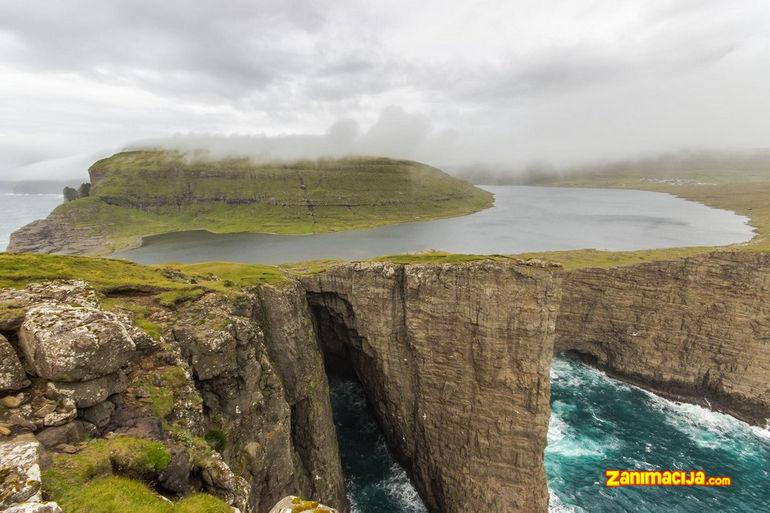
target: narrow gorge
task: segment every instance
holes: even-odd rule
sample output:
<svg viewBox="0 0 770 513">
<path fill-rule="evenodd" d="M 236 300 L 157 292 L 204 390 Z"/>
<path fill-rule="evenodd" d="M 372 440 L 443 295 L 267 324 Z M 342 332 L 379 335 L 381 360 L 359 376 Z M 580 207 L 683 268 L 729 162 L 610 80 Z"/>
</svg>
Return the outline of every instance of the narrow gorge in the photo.
<svg viewBox="0 0 770 513">
<path fill-rule="evenodd" d="M 53 468 L 43 471 L 43 491 L 50 500 L 72 501 L 68 487 L 85 485 L 55 477 L 95 445 L 92 441 L 70 456 L 71 448 L 91 436 L 114 444 L 121 439 L 158 443 L 170 454 L 167 468 L 138 475 L 171 498 L 198 489 L 245 511 L 268 512 L 284 495 L 297 494 L 319 500 L 343 513 L 349 511 L 331 410 L 327 370 L 358 378 L 391 450 L 411 478 L 430 512 L 547 512 L 548 494 L 543 458 L 550 414 L 550 362 L 555 353 L 574 350 L 624 380 L 688 400 L 702 401 L 760 425 L 770 414 L 770 254 L 722 251 L 693 257 L 605 269 L 564 270 L 557 264 L 501 258 L 410 264 L 383 261 L 340 264 L 312 273 L 290 275 L 275 283 L 247 286 L 235 294 L 211 291 L 160 303 L 149 289 L 134 285 L 96 292 L 83 281 L 0 290 L 0 347 L 5 354 L 0 375 L 0 421 L 16 442 L 36 441 L 53 454 Z M 82 354 L 67 331 L 89 332 L 100 351 Z M 131 465 L 111 455 L 102 472 L 138 477 Z M 192 283 L 196 279 L 166 269 L 167 279 Z"/>
</svg>

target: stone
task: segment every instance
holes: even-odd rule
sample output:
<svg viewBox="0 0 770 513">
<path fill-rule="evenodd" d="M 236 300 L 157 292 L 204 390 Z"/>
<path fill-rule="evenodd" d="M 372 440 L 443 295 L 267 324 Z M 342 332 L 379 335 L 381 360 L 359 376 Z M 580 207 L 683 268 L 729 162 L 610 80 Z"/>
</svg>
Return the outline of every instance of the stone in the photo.
<svg viewBox="0 0 770 513">
<path fill-rule="evenodd" d="M 4 336 L 0 333 L 0 391 L 18 390 L 29 385 L 29 381 L 27 378 L 22 365 L 13 347 Z"/>
<path fill-rule="evenodd" d="M 49 382 L 47 385 L 46 395 L 50 398 L 55 398 L 63 396 L 70 397 L 75 401 L 78 408 L 88 408 L 104 401 L 111 395 L 125 391 L 128 385 L 128 381 L 126 375 L 121 370 L 114 373 L 88 381 L 64 383 L 56 382 Z"/>
<path fill-rule="evenodd" d="M 184 495 L 190 492 L 189 478 L 191 470 L 191 462 L 187 450 L 182 447 L 173 447 L 171 450 L 172 457 L 169 464 L 158 477 L 158 481 L 164 489 L 175 494 Z"/>
<path fill-rule="evenodd" d="M 125 326 L 120 322 L 115 314 L 90 307 L 72 307 L 68 305 L 52 303 L 45 303 L 29 309 L 19 332 L 19 343 L 28 361 L 38 376 L 49 380 L 67 382 L 92 380 L 115 372 L 128 363 L 136 348 Z"/>
<path fill-rule="evenodd" d="M 315 501 L 306 500 L 296 496 L 287 496 L 280 500 L 270 511 L 270 513 L 293 513 L 299 511 L 304 511 L 337 513 L 337 510 L 323 505 Z"/>
<path fill-rule="evenodd" d="M 112 414 L 115 409 L 115 405 L 109 401 L 104 401 L 91 407 L 79 411 L 79 417 L 99 428 L 104 428 L 109 424 Z"/>
<path fill-rule="evenodd" d="M 63 513 L 61 509 L 56 502 L 36 502 L 32 503 L 26 503 L 14 505 L 2 512 L 3 513 Z"/>
<path fill-rule="evenodd" d="M 74 445 L 96 434 L 96 427 L 90 423 L 78 420 L 59 426 L 44 429 L 35 435 L 38 440 L 45 448 L 52 448 L 64 444 Z"/>
<path fill-rule="evenodd" d="M 11 434 L 11 430 L 9 427 L 0 425 L 0 436 L 8 436 Z"/>
<path fill-rule="evenodd" d="M 41 498 L 41 474 L 39 461 L 40 455 L 40 444 L 36 442 L 22 441 L 11 441 L 7 442 L 0 442 L 0 509 L 7 508 L 16 504 L 26 502 L 39 502 Z"/>
<path fill-rule="evenodd" d="M 11 395 L 0 398 L 0 404 L 5 407 L 9 409 L 13 409 L 17 408 L 22 404 L 23 400 L 23 394 L 17 395 Z"/>
<path fill-rule="evenodd" d="M 20 297 L 14 297 L 7 293 L 0 296 L 0 330 L 8 332 L 16 331 L 20 327 L 23 322 L 26 311 L 27 305 L 26 301 Z"/>
</svg>

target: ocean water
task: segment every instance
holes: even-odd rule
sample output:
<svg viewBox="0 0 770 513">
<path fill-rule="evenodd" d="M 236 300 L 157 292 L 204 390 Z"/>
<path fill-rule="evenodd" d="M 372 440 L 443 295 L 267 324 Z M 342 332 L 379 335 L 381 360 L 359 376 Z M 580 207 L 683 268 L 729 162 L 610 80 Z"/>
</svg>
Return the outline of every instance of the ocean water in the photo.
<svg viewBox="0 0 770 513">
<path fill-rule="evenodd" d="M 601 513 L 736 512 L 757 513 L 770 511 L 770 431 L 748 425 L 731 417 L 694 405 L 673 402 L 613 379 L 577 360 L 561 357 L 553 361 L 551 373 L 552 393 L 552 413 L 545 456 L 551 501 L 551 512 Z M 651 470 L 704 470 L 709 476 L 731 476 L 733 483 L 732 487 L 665 487 L 605 488 L 603 471 L 608 468 Z"/>
<path fill-rule="evenodd" d="M 613 379 L 579 361 L 557 356 L 552 364 L 552 412 L 545 458 L 549 487 L 551 513 L 711 513 L 762 513 L 770 511 L 770 431 L 750 426 L 731 417 L 693 405 L 673 402 Z M 356 382 L 333 378 L 331 382 L 332 401 L 349 495 L 356 513 L 416 513 L 426 511 L 407 476 L 388 453 L 383 436 L 367 410 L 362 386 Z M 606 489 L 604 485 L 605 468 L 663 470 L 668 469 L 703 470 L 709 475 L 728 475 L 734 480 L 730 488 L 669 488 L 661 487 Z"/>
<path fill-rule="evenodd" d="M 0 193 L 0 251 L 6 250 L 11 232 L 32 221 L 46 217 L 53 209 L 61 203 L 63 199 L 61 194 L 22 194 Z"/>
<path fill-rule="evenodd" d="M 340 445 L 340 451 L 344 475 L 353 513 L 427 513 L 425 508 L 404 470 L 397 464 L 387 449 L 384 438 L 377 425 L 366 408 L 366 400 L 361 383 L 336 376 L 330 376 L 330 388 L 334 419 Z"/>
</svg>

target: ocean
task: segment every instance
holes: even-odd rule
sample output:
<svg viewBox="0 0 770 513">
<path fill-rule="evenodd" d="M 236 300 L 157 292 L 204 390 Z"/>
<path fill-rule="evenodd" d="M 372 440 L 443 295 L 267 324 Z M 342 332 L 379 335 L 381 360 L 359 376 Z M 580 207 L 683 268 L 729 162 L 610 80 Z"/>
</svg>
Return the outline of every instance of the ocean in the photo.
<svg viewBox="0 0 770 513">
<path fill-rule="evenodd" d="M 5 250 L 8 244 L 11 232 L 32 221 L 46 217 L 53 209 L 63 201 L 62 194 L 17 194 L 0 192 L 0 251 Z"/>
</svg>

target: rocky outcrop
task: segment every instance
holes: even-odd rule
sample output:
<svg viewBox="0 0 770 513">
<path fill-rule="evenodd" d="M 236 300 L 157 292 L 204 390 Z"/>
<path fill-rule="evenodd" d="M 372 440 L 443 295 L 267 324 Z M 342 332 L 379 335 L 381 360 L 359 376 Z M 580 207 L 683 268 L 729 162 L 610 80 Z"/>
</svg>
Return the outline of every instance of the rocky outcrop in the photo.
<svg viewBox="0 0 770 513">
<path fill-rule="evenodd" d="M 56 209 L 44 219 L 34 221 L 11 233 L 6 251 L 18 253 L 26 252 L 67 254 L 71 255 L 80 254 L 95 254 L 104 253 L 108 245 L 107 237 L 102 233 L 100 228 L 86 222 L 74 223 L 65 212 Z"/>
<path fill-rule="evenodd" d="M 225 440 L 222 456 L 232 469 L 250 483 L 250 503 L 253 511 L 266 511 L 289 491 L 316 497 L 347 511 L 346 499 L 321 351 L 315 338 L 303 291 L 295 285 L 281 290 L 266 286 L 251 290 L 247 295 L 234 302 L 211 294 L 186 306 L 176 314 L 172 335 L 192 366 L 196 382 L 210 419 L 209 427 L 212 432 L 221 432 Z"/>
<path fill-rule="evenodd" d="M 573 350 L 589 356 L 598 366 L 622 378 L 663 393 L 723 409 L 753 423 L 763 424 L 770 415 L 770 254 L 764 253 L 722 251 L 671 261 L 661 261 L 608 269 L 583 269 L 567 273 L 564 281 L 561 307 L 557 323 L 555 351 Z"/>
<path fill-rule="evenodd" d="M 397 265 L 385 263 L 348 264 L 302 280 L 314 312 L 319 336 L 330 356 L 330 367 L 348 366 L 361 380 L 391 448 L 409 473 L 430 511 L 448 513 L 471 511 L 504 512 L 546 512 L 548 499 L 543 460 L 550 410 L 549 372 L 559 295 L 558 279 L 554 269 L 546 264 L 485 261 L 461 265 Z"/>
</svg>

